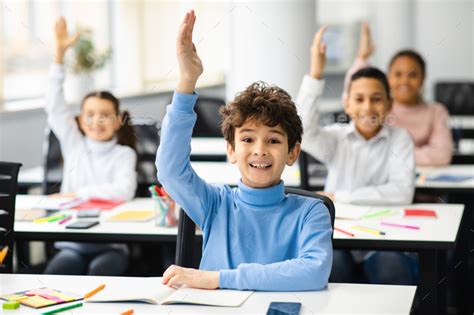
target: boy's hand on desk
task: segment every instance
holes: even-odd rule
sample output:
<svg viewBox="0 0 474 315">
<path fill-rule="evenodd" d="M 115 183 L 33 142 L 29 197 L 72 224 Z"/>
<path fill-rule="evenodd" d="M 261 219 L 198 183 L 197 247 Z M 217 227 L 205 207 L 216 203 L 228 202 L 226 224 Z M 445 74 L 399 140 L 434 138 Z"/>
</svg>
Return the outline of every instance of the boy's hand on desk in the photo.
<svg viewBox="0 0 474 315">
<path fill-rule="evenodd" d="M 193 93 L 197 80 L 203 71 L 202 63 L 197 53 L 196 48 L 192 40 L 192 35 L 196 17 L 194 11 L 192 10 L 186 14 L 179 31 L 176 45 L 176 49 L 180 75 L 177 87 L 177 92 L 184 93 Z"/>
<path fill-rule="evenodd" d="M 321 80 L 324 70 L 326 59 L 325 53 L 327 48 L 326 44 L 322 42 L 322 38 L 324 33 L 326 29 L 326 26 L 322 26 L 314 36 L 313 41 L 311 48 L 311 59 L 310 76 L 316 79 Z"/>
<path fill-rule="evenodd" d="M 373 44 L 369 26 L 367 22 L 363 22 L 361 28 L 360 42 L 359 45 L 358 57 L 363 59 L 365 60 L 369 58 L 372 54 L 375 48 Z"/>
<path fill-rule="evenodd" d="M 55 62 L 59 64 L 63 64 L 64 55 L 67 49 L 72 46 L 76 43 L 79 37 L 79 33 L 76 32 L 73 36 L 69 36 L 67 28 L 67 24 L 64 17 L 60 17 L 55 25 L 55 41 L 56 47 Z"/>
<path fill-rule="evenodd" d="M 215 271 L 204 271 L 191 268 L 186 268 L 174 265 L 172 265 L 163 273 L 163 284 L 164 284 L 170 287 L 179 287 L 183 285 L 186 285 L 190 287 L 204 289 L 217 289 L 219 286 L 219 272 Z"/>
</svg>

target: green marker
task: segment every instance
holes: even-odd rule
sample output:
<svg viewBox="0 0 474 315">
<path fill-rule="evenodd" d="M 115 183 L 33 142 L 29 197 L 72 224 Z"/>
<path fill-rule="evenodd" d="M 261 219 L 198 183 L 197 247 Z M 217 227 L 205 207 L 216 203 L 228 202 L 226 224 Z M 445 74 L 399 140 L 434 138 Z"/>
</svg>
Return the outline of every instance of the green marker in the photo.
<svg viewBox="0 0 474 315">
<path fill-rule="evenodd" d="M 385 209 L 383 210 L 382 210 L 375 212 L 367 214 L 363 216 L 362 215 L 362 219 L 372 218 L 378 216 L 386 214 L 391 212 L 391 210 L 389 209 Z"/>
<path fill-rule="evenodd" d="M 77 303 L 79 304 L 70 305 L 60 308 L 43 313 L 41 314 L 44 315 L 49 315 L 58 313 L 64 311 L 79 307 L 83 306 L 83 303 Z"/>
</svg>

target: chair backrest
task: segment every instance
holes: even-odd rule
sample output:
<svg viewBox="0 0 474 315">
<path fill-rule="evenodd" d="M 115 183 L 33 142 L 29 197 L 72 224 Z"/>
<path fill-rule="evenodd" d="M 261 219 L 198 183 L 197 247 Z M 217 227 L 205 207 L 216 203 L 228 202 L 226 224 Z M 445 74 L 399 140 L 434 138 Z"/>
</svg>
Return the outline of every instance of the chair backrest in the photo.
<svg viewBox="0 0 474 315">
<path fill-rule="evenodd" d="M 62 176 L 63 166 L 63 159 L 59 140 L 51 129 L 47 128 L 45 130 L 45 135 L 43 143 L 43 160 L 44 176 L 42 186 L 42 193 L 45 195 L 59 192 L 60 190 Z"/>
<path fill-rule="evenodd" d="M 160 128 L 156 120 L 141 120 L 133 119 L 133 126 L 137 141 L 136 145 L 137 157 L 137 170 L 138 176 L 137 180 L 138 182 L 136 194 L 137 197 L 145 197 L 149 196 L 148 190 L 148 186 L 157 182 L 155 161 L 156 159 L 156 153 L 160 142 L 159 133 Z"/>
<path fill-rule="evenodd" d="M 196 228 L 195 224 L 185 212 L 181 208 L 179 218 L 177 241 L 176 248 L 175 264 L 184 267 L 197 267 L 194 262 L 196 261 L 195 252 L 196 237 L 195 232 Z M 317 194 L 316 193 L 300 189 L 285 187 L 285 194 L 294 194 L 314 198 L 322 200 L 329 212 L 331 221 L 332 228 L 334 228 L 335 212 L 335 208 L 331 199 L 325 196 Z"/>
<path fill-rule="evenodd" d="M 310 177 L 327 177 L 327 171 L 320 161 L 319 161 L 304 151 L 301 151 L 298 161 L 300 168 L 301 183 L 300 187 L 305 190 L 316 190 L 310 183 Z"/>
<path fill-rule="evenodd" d="M 0 264 L 0 273 L 12 273 L 13 265 L 13 243 L 15 210 L 15 204 L 17 189 L 18 175 L 21 164 L 17 163 L 0 162 L 0 252 L 1 252 L 0 257 L 3 257 L 3 261 Z M 4 252 L 1 250 L 6 251 L 6 256 L 4 256 Z"/>
<path fill-rule="evenodd" d="M 465 81 L 463 82 L 439 82 L 435 84 L 435 100 L 445 105 L 449 111 L 450 115 L 474 115 L 474 82 Z"/>
<path fill-rule="evenodd" d="M 222 134 L 220 126 L 221 121 L 221 117 L 219 113 L 219 108 L 225 104 L 225 100 L 219 98 L 207 97 L 201 97 L 201 96 L 197 99 L 196 104 L 194 109 L 197 114 L 197 120 L 193 130 L 192 137 L 222 137 Z"/>
</svg>

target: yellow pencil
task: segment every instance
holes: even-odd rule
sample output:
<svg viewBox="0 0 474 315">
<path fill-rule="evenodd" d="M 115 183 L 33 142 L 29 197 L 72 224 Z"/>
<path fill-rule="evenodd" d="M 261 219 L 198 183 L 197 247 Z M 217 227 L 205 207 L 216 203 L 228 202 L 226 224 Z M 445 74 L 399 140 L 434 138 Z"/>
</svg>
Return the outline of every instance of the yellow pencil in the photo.
<svg viewBox="0 0 474 315">
<path fill-rule="evenodd" d="M 369 228 L 362 226 L 352 226 L 352 228 L 358 230 L 362 231 L 372 234 L 379 236 L 377 235 L 385 235 L 385 232 Z"/>
<path fill-rule="evenodd" d="M 0 264 L 2 264 L 4 260 L 7 255 L 9 248 L 10 247 L 6 246 L 0 251 Z"/>
</svg>

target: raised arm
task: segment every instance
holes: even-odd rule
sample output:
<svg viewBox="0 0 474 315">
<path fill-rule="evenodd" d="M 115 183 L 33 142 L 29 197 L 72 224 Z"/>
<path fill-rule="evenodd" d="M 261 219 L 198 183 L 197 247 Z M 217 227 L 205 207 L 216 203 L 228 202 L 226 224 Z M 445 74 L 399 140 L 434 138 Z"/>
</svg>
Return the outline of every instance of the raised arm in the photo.
<svg viewBox="0 0 474 315">
<path fill-rule="evenodd" d="M 212 209 L 217 209 L 216 204 L 219 194 L 216 187 L 209 185 L 196 174 L 190 163 L 190 146 L 192 131 L 197 117 L 193 109 L 198 95 L 193 92 L 197 81 L 203 70 L 202 64 L 192 40 L 192 32 L 196 18 L 193 10 L 186 14 L 179 31 L 176 48 L 180 74 L 178 85 L 171 104 L 167 107 L 167 111 L 162 123 L 160 145 L 158 149 L 156 162 L 158 173 L 158 179 L 170 194 L 183 208 L 195 223 L 205 230 L 205 221 Z"/>
<path fill-rule="evenodd" d="M 346 73 L 344 80 L 344 88 L 342 96 L 343 101 L 347 98 L 348 94 L 348 90 L 351 78 L 354 73 L 363 68 L 370 66 L 368 60 L 373 53 L 375 49 L 372 38 L 370 30 L 368 23 L 364 21 L 361 26 L 361 32 L 358 51 L 356 59 L 351 67 Z"/>
<path fill-rule="evenodd" d="M 309 74 L 304 76 L 296 101 L 296 105 L 301 116 L 304 130 L 302 145 L 302 149 L 324 163 L 331 160 L 337 144 L 337 140 L 334 135 L 324 128 L 319 125 L 319 111 L 320 99 L 323 93 L 324 85 L 324 80 L 322 80 L 326 59 L 326 45 L 322 40 L 326 27 L 322 26 L 315 34 L 311 48 L 311 64 Z"/>
<path fill-rule="evenodd" d="M 71 36 L 68 35 L 67 25 L 65 20 L 62 16 L 55 24 L 55 49 L 54 62 L 50 70 L 49 86 L 47 91 L 45 108 L 47 115 L 48 124 L 56 135 L 60 141 L 62 150 L 67 150 L 75 145 L 82 136 L 79 130 L 76 122 L 72 114 L 66 106 L 64 96 L 63 85 L 65 76 L 64 61 L 64 56 L 67 49 L 75 44 L 78 38 L 78 34 Z"/>
</svg>

